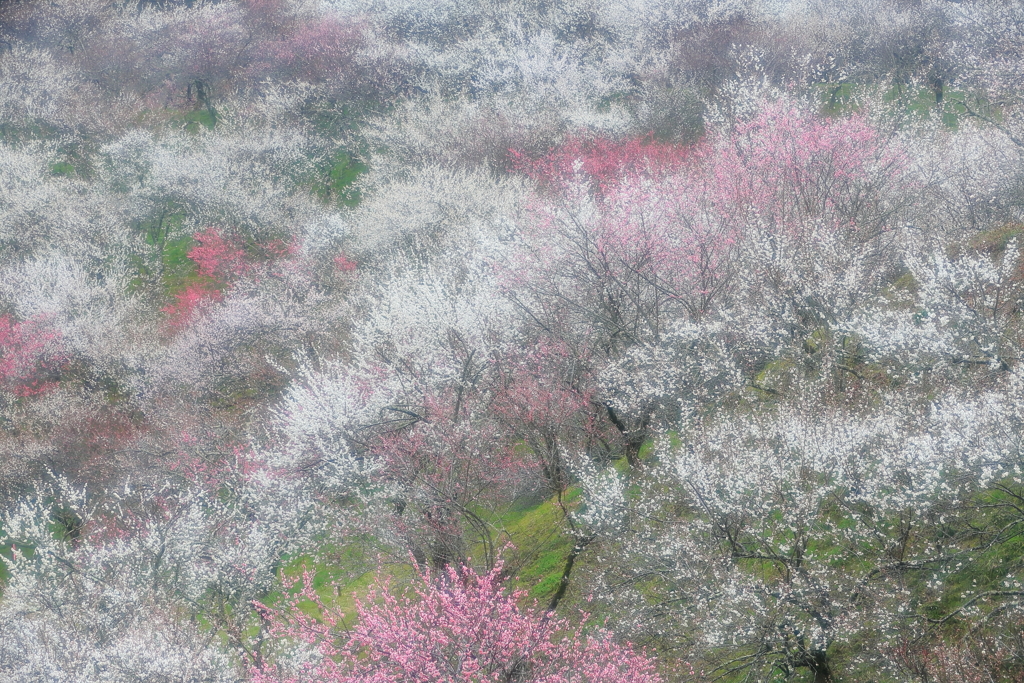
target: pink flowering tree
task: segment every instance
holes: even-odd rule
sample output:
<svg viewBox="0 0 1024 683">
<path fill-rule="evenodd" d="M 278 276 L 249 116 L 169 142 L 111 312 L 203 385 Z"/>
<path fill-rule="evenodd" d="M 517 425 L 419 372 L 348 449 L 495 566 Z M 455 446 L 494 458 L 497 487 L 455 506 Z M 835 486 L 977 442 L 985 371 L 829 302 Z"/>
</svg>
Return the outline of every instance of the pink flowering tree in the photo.
<svg viewBox="0 0 1024 683">
<path fill-rule="evenodd" d="M 567 144 L 524 168 L 547 189 L 534 206 L 534 220 L 525 227 L 524 253 L 513 269 L 512 285 L 528 284 L 543 299 L 563 303 L 564 313 L 596 327 L 606 354 L 650 336 L 657 338 L 667 317 L 702 314 L 727 276 L 727 253 L 735 241 L 736 226 L 724 222 L 708 208 L 715 205 L 715 183 L 706 175 L 714 161 L 707 148 L 687 149 L 632 140 L 618 144 L 600 141 L 584 145 L 572 138 Z M 531 275 L 541 276 L 531 283 L 521 281 Z"/>
<path fill-rule="evenodd" d="M 494 420 L 488 419 L 487 397 L 477 386 L 426 395 L 422 406 L 391 407 L 402 410 L 411 423 L 369 441 L 369 451 L 381 462 L 380 481 L 395 491 L 395 530 L 404 537 L 421 567 L 429 560 L 430 565 L 440 568 L 456 563 L 466 554 L 469 541 L 482 543 L 488 563 L 493 561 L 492 528 L 479 514 L 480 509 L 495 508 L 503 501 L 514 497 L 527 474 L 526 463 L 515 456 L 506 434 Z"/>
<path fill-rule="evenodd" d="M 663 174 L 682 167 L 689 155 L 688 148 L 677 145 L 660 143 L 650 138 L 634 138 L 618 141 L 601 138 L 589 140 L 579 136 L 569 136 L 563 144 L 538 159 L 531 159 L 517 149 L 510 152 L 514 167 L 554 192 L 563 191 L 575 181 L 582 179 L 589 184 L 592 191 L 602 192 L 614 189 L 626 176 L 647 173 Z"/>
<path fill-rule="evenodd" d="M 691 150 L 644 140 L 582 142 L 571 138 L 566 145 L 531 164 L 520 161 L 528 175 L 538 180 L 540 191 L 533 207 L 533 220 L 524 226 L 520 251 L 509 258 L 505 272 L 508 295 L 547 341 L 543 345 L 572 354 L 562 365 L 573 368 L 575 401 L 585 412 L 597 406 L 621 441 L 621 453 L 634 464 L 650 427 L 649 409 L 641 408 L 633 421 L 618 413 L 594 388 L 602 367 L 638 344 L 659 344 L 674 321 L 703 318 L 714 310 L 732 278 L 738 239 L 738 224 L 715 211 L 718 188 L 708 170 L 714 162 L 712 149 L 705 144 Z"/>
<path fill-rule="evenodd" d="M 506 591 L 502 585 L 500 564 L 482 576 L 470 568 L 449 566 L 442 574 L 423 573 L 410 593 L 399 598 L 388 583 L 378 583 L 365 600 L 357 601 L 358 621 L 347 633 L 345 615 L 324 602 L 312 586 L 312 576 L 306 573 L 300 592 L 280 610 L 260 606 L 272 634 L 301 644 L 315 655 L 299 659 L 293 667 L 270 667 L 252 672 L 254 683 L 269 683 L 309 681 L 347 683 L 408 683 L 429 681 L 439 683 L 494 683 L 514 681 L 528 683 L 659 683 L 652 659 L 612 640 L 604 631 L 585 638 L 581 629 L 549 613 L 521 607 L 526 591 Z M 316 619 L 298 607 L 301 601 L 312 601 L 321 615 Z"/>
<path fill-rule="evenodd" d="M 739 122 L 731 134 L 720 138 L 716 146 L 714 170 L 724 198 L 737 212 L 746 214 L 747 221 L 765 222 L 777 232 L 805 232 L 810 223 L 821 220 L 834 230 L 849 229 L 862 232 L 883 226 L 886 215 L 879 203 L 878 191 L 902 161 L 900 155 L 884 146 L 880 135 L 863 116 L 856 115 L 843 119 L 824 119 L 791 101 L 767 102 L 751 120 Z"/>
<path fill-rule="evenodd" d="M 903 162 L 899 149 L 886 143 L 863 116 L 825 120 L 794 100 L 765 101 L 751 117 L 709 134 L 703 142 L 688 148 L 642 139 L 619 142 L 570 140 L 534 162 L 514 154 L 517 165 L 539 184 L 531 219 L 523 228 L 519 252 L 506 260 L 507 293 L 538 331 L 575 350 L 583 376 L 599 377 L 629 354 L 634 367 L 671 356 L 694 368 L 691 351 L 679 346 L 679 325 L 713 325 L 722 318 L 746 320 L 747 340 L 737 340 L 738 325 L 729 325 L 722 348 L 744 349 L 749 372 L 774 353 L 779 340 L 760 335 L 770 313 L 775 330 L 790 329 L 800 336 L 831 338 L 830 325 L 851 310 L 851 292 L 873 289 L 895 262 L 889 239 L 896 214 L 889 197 Z M 627 411 L 613 393 L 594 391 L 592 402 L 603 407 L 624 442 L 623 454 L 633 462 L 655 424 L 661 398 L 641 390 Z"/>
<path fill-rule="evenodd" d="M 525 228 L 525 253 L 514 271 L 516 284 L 526 284 L 548 299 L 563 300 L 566 308 L 602 328 L 609 351 L 659 337 L 668 321 L 681 317 L 700 318 L 727 304 L 738 269 L 767 264 L 748 264 L 750 245 L 764 239 L 776 240 L 784 251 L 818 239 L 819 233 L 842 234 L 856 242 L 866 242 L 886 227 L 893 214 L 882 191 L 901 164 L 900 154 L 885 147 L 879 133 L 861 117 L 825 121 L 792 101 L 766 102 L 753 117 L 691 148 L 641 141 L 583 143 L 575 139 L 532 163 L 516 155 L 518 165 L 546 189 L 535 205 L 535 220 Z M 536 281 L 525 283 L 523 273 L 542 274 Z M 560 279 L 567 280 L 566 289 L 555 286 Z"/>
<path fill-rule="evenodd" d="M 9 315 L 0 316 L 0 388 L 11 391 L 15 396 L 22 397 L 43 393 L 55 386 L 58 371 L 65 359 L 60 344 L 60 332 L 51 328 L 46 319 L 41 316 L 22 322 L 13 322 Z"/>
<path fill-rule="evenodd" d="M 495 363 L 495 399 L 490 407 L 506 432 L 526 445 L 549 490 L 560 496 L 572 482 L 564 454 L 588 449 L 600 440 L 599 424 L 594 415 L 592 378 L 580 376 L 577 351 L 560 340 L 541 337 L 534 346 L 512 350 Z"/>
</svg>

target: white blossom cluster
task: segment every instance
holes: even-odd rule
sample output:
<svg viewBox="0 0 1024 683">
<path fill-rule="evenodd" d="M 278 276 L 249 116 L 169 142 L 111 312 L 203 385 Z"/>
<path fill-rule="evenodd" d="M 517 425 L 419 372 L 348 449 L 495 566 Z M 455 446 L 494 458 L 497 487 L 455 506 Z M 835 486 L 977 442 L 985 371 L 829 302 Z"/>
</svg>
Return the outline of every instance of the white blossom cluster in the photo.
<svg viewBox="0 0 1024 683">
<path fill-rule="evenodd" d="M 261 474 L 230 472 L 219 492 L 168 483 L 155 487 L 130 485 L 98 504 L 93 496 L 59 479 L 2 516 L 3 541 L 10 554 L 0 625 L 0 667 L 19 680 L 85 681 L 174 680 L 236 681 L 252 653 L 243 633 L 253 625 L 249 615 L 250 604 L 276 585 L 276 572 L 283 554 L 302 548 L 306 540 L 319 533 L 316 506 L 299 481 L 267 467 Z M 226 634 L 230 647 L 225 650 L 217 631 Z"/>
</svg>

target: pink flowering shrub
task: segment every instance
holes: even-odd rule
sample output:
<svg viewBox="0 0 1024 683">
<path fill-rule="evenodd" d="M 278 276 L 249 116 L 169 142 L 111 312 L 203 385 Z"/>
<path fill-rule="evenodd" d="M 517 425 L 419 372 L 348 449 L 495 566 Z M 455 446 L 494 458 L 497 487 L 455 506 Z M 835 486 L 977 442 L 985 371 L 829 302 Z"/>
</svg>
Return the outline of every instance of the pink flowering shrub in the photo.
<svg viewBox="0 0 1024 683">
<path fill-rule="evenodd" d="M 221 300 L 223 292 L 231 287 L 238 279 L 258 273 L 261 261 L 274 262 L 295 257 L 297 245 L 278 239 L 257 246 L 257 256 L 249 255 L 237 236 L 226 235 L 220 228 L 210 227 L 193 235 L 196 245 L 187 252 L 188 258 L 196 264 L 198 278 L 175 295 L 175 301 L 161 309 L 168 317 L 169 328 L 173 332 L 182 329 L 192 321 L 200 309 L 212 302 Z"/>
<path fill-rule="evenodd" d="M 193 283 L 177 294 L 174 301 L 160 310 L 167 315 L 167 328 L 169 332 L 176 332 L 186 327 L 204 307 L 221 299 L 220 292 L 211 288 L 204 283 Z"/>
<path fill-rule="evenodd" d="M 519 607 L 525 592 L 503 590 L 500 565 L 482 575 L 467 567 L 450 567 L 439 575 L 424 574 L 410 596 L 395 597 L 387 583 L 378 583 L 365 600 L 357 601 L 358 621 L 346 634 L 344 615 L 324 603 L 312 586 L 312 575 L 305 573 L 301 591 L 284 609 L 275 610 L 259 605 L 274 635 L 302 643 L 320 655 L 287 673 L 274 667 L 252 671 L 254 683 L 318 681 L 324 683 L 495 683 L 513 681 L 524 683 L 660 683 L 652 659 L 626 645 L 617 644 L 604 632 L 585 638 L 579 629 L 552 614 Z M 313 602 L 322 616 L 315 618 L 298 608 L 301 601 Z"/>
<path fill-rule="evenodd" d="M 335 267 L 339 273 L 351 273 L 357 270 L 358 266 L 357 262 L 351 259 L 348 255 L 342 253 L 333 258 L 333 262 Z"/>
<path fill-rule="evenodd" d="M 201 276 L 212 278 L 222 282 L 232 277 L 244 274 L 247 268 L 245 257 L 245 251 L 235 241 L 225 237 L 220 230 L 214 227 L 210 227 L 202 232 L 196 233 L 193 237 L 199 243 L 188 252 L 188 258 L 196 263 Z"/>
</svg>

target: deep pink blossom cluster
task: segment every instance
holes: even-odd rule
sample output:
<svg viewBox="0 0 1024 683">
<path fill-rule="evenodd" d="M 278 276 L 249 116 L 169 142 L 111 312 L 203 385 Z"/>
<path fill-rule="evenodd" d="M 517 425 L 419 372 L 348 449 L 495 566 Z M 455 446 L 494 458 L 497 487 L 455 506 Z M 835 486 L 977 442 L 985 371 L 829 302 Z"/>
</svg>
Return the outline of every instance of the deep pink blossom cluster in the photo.
<svg viewBox="0 0 1024 683">
<path fill-rule="evenodd" d="M 660 683 L 652 660 L 627 645 L 618 644 L 600 630 L 589 636 L 553 614 L 522 607 L 526 591 L 504 589 L 501 564 L 480 575 L 470 568 L 451 566 L 436 575 L 426 572 L 410 594 L 397 596 L 386 581 L 377 584 L 364 599 L 359 600 L 357 620 L 345 634 L 346 617 L 324 601 L 313 587 L 312 576 L 306 572 L 298 592 L 284 611 L 259 606 L 275 634 L 309 645 L 318 655 L 291 673 L 272 668 L 253 672 L 255 683 L 299 683 L 309 681 L 345 683 L 504 683 L 512 680 L 527 683 Z M 299 607 L 305 600 L 317 607 L 318 618 Z"/>
</svg>

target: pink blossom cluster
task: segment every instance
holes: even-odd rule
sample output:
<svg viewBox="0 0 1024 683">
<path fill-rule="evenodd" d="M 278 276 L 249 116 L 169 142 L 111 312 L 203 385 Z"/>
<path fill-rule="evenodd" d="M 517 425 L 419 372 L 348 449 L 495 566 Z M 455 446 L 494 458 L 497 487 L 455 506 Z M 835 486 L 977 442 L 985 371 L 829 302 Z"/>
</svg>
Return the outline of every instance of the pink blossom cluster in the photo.
<svg viewBox="0 0 1024 683">
<path fill-rule="evenodd" d="M 534 180 L 561 189 L 582 177 L 591 183 L 594 191 L 604 191 L 631 177 L 650 174 L 663 175 L 681 167 L 687 161 L 692 149 L 681 145 L 660 142 L 649 136 L 618 141 L 603 138 L 587 139 L 578 135 L 571 135 L 561 145 L 544 156 L 537 159 L 530 159 L 521 151 L 511 149 L 510 154 L 515 168 L 525 173 Z"/>
<path fill-rule="evenodd" d="M 346 617 L 324 601 L 313 587 L 312 576 L 306 572 L 299 591 L 284 611 L 259 606 L 274 633 L 314 648 L 320 656 L 298 666 L 298 671 L 285 672 L 276 667 L 253 671 L 253 683 L 298 683 L 306 681 L 353 683 L 493 683 L 516 681 L 532 683 L 660 683 L 651 658 L 627 645 L 616 644 L 604 631 L 585 637 L 581 629 L 552 614 L 521 607 L 526 591 L 506 591 L 502 584 L 503 567 L 499 565 L 483 575 L 466 566 L 450 567 L 436 576 L 426 571 L 410 595 L 397 597 L 387 582 L 378 583 L 364 599 L 357 601 L 358 619 L 342 641 Z M 317 619 L 299 607 L 304 600 L 314 604 L 320 615 Z"/>
<path fill-rule="evenodd" d="M 0 386 L 7 388 L 20 398 L 44 393 L 56 386 L 56 378 L 66 358 L 60 346 L 61 332 L 52 328 L 48 319 L 44 315 L 20 322 L 14 322 L 8 314 L 0 317 Z"/>
</svg>

